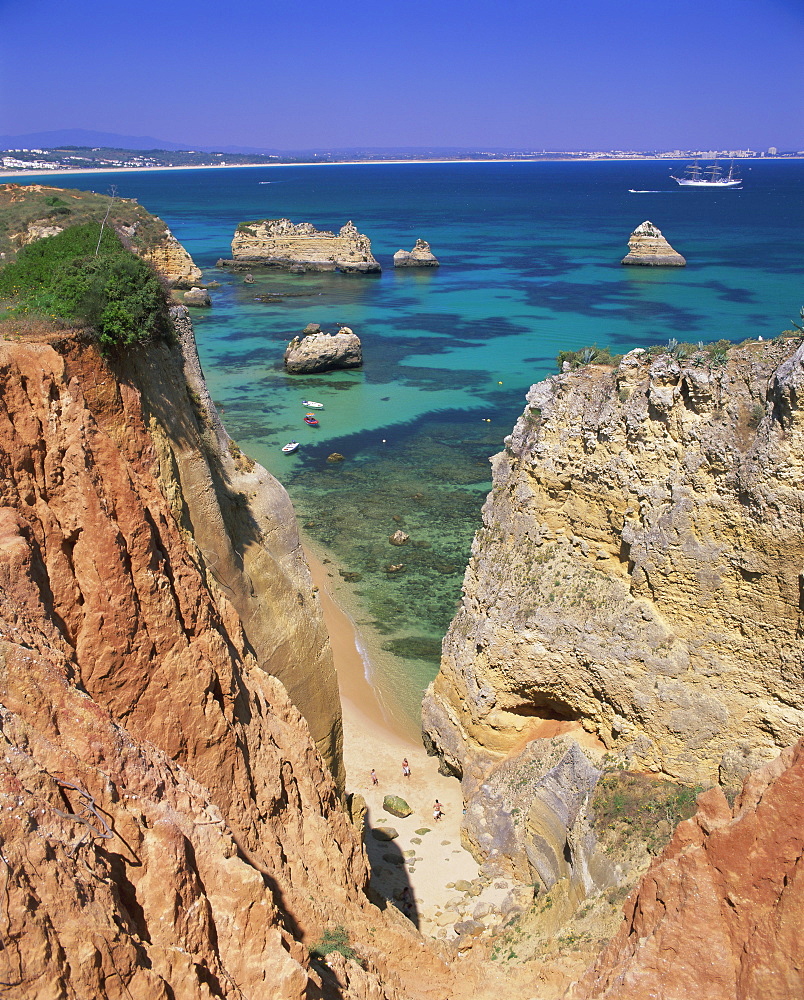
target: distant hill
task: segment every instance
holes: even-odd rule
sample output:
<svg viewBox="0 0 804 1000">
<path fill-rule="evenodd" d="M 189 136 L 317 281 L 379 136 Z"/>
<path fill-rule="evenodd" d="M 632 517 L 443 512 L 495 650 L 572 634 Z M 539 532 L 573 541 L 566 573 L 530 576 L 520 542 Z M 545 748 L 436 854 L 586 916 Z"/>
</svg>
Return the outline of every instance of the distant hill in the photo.
<svg viewBox="0 0 804 1000">
<path fill-rule="evenodd" d="M 98 147 L 117 148 L 137 150 L 150 149 L 179 150 L 198 148 L 188 144 L 177 143 L 148 136 L 130 136 L 83 129 L 62 129 L 17 135 L 0 135 L 0 148 L 55 148 L 63 146 Z"/>
<path fill-rule="evenodd" d="M 278 154 L 279 150 L 245 146 L 197 144 L 186 142 L 182 143 L 150 136 L 135 136 L 82 129 L 61 129 L 56 130 L 13 135 L 0 135 L 0 149 L 26 149 L 35 148 L 52 149 L 67 146 L 75 146 L 85 148 L 99 148 L 134 150 L 152 150 L 183 151 L 194 150 L 202 152 L 249 153 Z"/>
</svg>

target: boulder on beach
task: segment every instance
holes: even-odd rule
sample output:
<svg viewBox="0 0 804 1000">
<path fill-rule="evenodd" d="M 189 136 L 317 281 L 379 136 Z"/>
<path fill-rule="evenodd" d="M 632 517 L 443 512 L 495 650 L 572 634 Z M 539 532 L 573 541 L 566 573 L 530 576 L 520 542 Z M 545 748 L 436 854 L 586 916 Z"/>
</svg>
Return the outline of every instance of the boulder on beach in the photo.
<svg viewBox="0 0 804 1000">
<path fill-rule="evenodd" d="M 634 230 L 629 239 L 629 252 L 620 262 L 625 265 L 660 266 L 686 266 L 686 259 L 673 249 L 657 227 L 647 220 Z"/>
<path fill-rule="evenodd" d="M 429 243 L 421 239 L 417 239 L 414 248 L 410 251 L 406 251 L 401 249 L 395 253 L 393 259 L 394 263 L 394 267 L 436 267 L 440 266 L 440 262 L 432 253 Z"/>
<path fill-rule="evenodd" d="M 371 830 L 372 837 L 376 840 L 384 842 L 389 842 L 398 838 L 399 834 L 394 828 L 388 827 L 379 827 Z"/>
<path fill-rule="evenodd" d="M 297 373 L 310 373 L 358 367 L 362 365 L 362 346 L 359 338 L 349 327 L 341 327 L 337 333 L 333 334 L 322 332 L 317 324 L 309 324 L 301 337 L 297 336 L 290 341 L 284 355 L 284 363 L 288 372 Z"/>
<path fill-rule="evenodd" d="M 398 818 L 404 818 L 410 815 L 413 811 L 409 805 L 402 797 L 395 795 L 386 795 L 383 800 L 383 810 Z"/>
</svg>

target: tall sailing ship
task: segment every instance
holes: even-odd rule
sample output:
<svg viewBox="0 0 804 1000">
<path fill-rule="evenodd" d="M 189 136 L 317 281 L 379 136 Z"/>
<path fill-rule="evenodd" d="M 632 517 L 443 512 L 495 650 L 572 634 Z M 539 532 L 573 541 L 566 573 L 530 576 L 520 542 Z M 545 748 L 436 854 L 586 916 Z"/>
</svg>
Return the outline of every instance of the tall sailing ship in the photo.
<svg viewBox="0 0 804 1000">
<path fill-rule="evenodd" d="M 724 174 L 723 168 L 715 161 L 707 167 L 702 167 L 696 159 L 693 163 L 688 165 L 685 169 L 683 178 L 671 174 L 671 178 L 681 186 L 698 187 L 733 188 L 741 185 L 742 181 L 739 177 L 735 176 L 734 161 L 731 161 L 728 172 Z"/>
</svg>

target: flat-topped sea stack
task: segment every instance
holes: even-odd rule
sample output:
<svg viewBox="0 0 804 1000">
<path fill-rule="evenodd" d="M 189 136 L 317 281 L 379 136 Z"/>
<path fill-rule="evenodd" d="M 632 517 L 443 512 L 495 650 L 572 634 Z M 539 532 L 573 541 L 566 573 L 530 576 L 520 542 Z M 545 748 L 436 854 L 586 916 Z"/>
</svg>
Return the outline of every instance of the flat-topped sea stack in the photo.
<svg viewBox="0 0 804 1000">
<path fill-rule="evenodd" d="M 647 220 L 634 230 L 629 239 L 629 252 L 620 262 L 625 265 L 660 266 L 676 267 L 685 266 L 686 262 L 685 258 L 673 249 L 657 227 Z"/>
<path fill-rule="evenodd" d="M 412 251 L 406 251 L 401 249 L 395 253 L 393 259 L 395 268 L 402 267 L 436 267 L 440 266 L 440 262 L 432 253 L 429 243 L 421 239 L 417 239 L 414 247 Z"/>
<path fill-rule="evenodd" d="M 290 341 L 284 355 L 284 361 L 287 371 L 293 373 L 311 373 L 358 367 L 362 366 L 362 349 L 359 337 L 348 327 L 340 327 L 337 333 L 331 334 L 321 331 L 319 324 L 308 324 L 301 336 L 297 336 Z"/>
<path fill-rule="evenodd" d="M 249 270 L 258 267 L 281 269 L 296 272 L 316 272 L 337 271 L 359 274 L 378 273 L 382 270 L 372 253 L 369 237 L 359 233 L 351 220 L 342 226 L 338 234 L 318 230 L 310 223 L 294 223 L 287 219 L 268 219 L 238 224 L 232 243 L 232 261 L 218 261 L 219 266 Z"/>
</svg>

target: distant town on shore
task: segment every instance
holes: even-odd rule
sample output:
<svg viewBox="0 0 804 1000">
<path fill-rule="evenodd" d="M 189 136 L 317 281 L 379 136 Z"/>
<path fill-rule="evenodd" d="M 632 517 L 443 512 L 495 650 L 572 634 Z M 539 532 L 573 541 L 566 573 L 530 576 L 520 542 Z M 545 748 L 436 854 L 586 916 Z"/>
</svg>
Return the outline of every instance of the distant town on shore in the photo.
<svg viewBox="0 0 804 1000">
<path fill-rule="evenodd" d="M 109 146 L 60 145 L 28 147 L 0 148 L 0 174 L 24 171 L 79 171 L 105 169 L 155 169 L 164 168 L 355 162 L 410 161 L 491 161 L 676 159 L 691 158 L 709 159 L 790 158 L 804 156 L 804 151 L 786 151 L 771 147 L 761 152 L 749 149 L 729 150 L 656 150 L 652 151 L 614 150 L 571 151 L 432 148 L 375 148 L 289 152 L 211 151 L 185 149 L 139 149 Z"/>
</svg>

